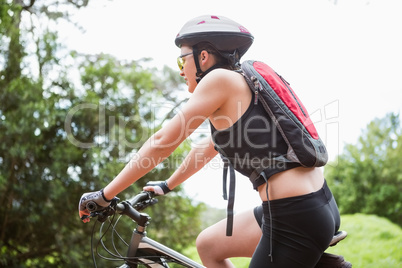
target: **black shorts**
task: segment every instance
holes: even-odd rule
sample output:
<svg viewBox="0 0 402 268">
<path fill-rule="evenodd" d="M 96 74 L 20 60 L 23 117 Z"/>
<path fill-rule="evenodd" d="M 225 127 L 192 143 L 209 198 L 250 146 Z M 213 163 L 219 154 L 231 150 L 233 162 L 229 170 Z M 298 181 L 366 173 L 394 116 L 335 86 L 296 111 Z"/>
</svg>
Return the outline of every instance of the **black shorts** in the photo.
<svg viewBox="0 0 402 268">
<path fill-rule="evenodd" d="M 255 207 L 254 210 L 254 215 L 257 222 L 260 227 L 262 227 L 263 215 L 263 209 L 262 205 Z"/>
<path fill-rule="evenodd" d="M 324 186 L 319 191 L 305 195 L 270 201 L 269 205 L 266 201 L 261 206 L 254 208 L 254 214 L 263 231 L 263 234 L 250 263 L 250 267 L 314 267 L 316 263 L 328 246 L 333 236 L 340 226 L 340 217 L 337 205 L 333 196 L 325 181 Z M 269 216 L 269 206 L 270 204 L 272 219 Z M 270 255 L 272 246 L 272 261 Z"/>
</svg>

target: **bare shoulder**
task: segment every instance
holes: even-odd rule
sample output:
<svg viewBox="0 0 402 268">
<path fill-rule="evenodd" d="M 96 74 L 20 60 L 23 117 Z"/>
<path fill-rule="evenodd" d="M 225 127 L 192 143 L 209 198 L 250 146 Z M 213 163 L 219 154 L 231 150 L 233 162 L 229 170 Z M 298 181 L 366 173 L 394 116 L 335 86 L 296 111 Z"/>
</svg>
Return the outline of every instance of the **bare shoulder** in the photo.
<svg viewBox="0 0 402 268">
<path fill-rule="evenodd" d="M 247 84 L 243 76 L 239 73 L 235 71 L 224 69 L 215 69 L 209 73 L 202 79 L 197 87 L 202 91 L 206 91 L 211 94 L 223 95 L 239 93 L 240 92 L 247 88 Z"/>
<path fill-rule="evenodd" d="M 244 80 L 243 76 L 238 72 L 231 70 L 223 69 L 219 68 L 221 69 L 216 69 L 212 71 L 206 76 L 205 75 L 206 80 L 218 81 L 221 83 L 226 83 L 230 84 L 235 85 Z"/>
<path fill-rule="evenodd" d="M 224 69 L 217 69 L 212 71 L 201 80 L 192 97 L 198 100 L 204 100 L 200 107 L 209 110 L 208 116 L 212 124 L 218 129 L 224 129 L 229 127 L 238 120 L 241 115 L 245 112 L 249 105 L 252 97 L 251 92 L 243 76 L 237 72 Z M 221 120 L 222 118 L 226 118 L 226 120 Z"/>
<path fill-rule="evenodd" d="M 224 69 L 216 69 L 207 74 L 199 83 L 183 109 L 188 116 L 196 116 L 210 119 L 214 126 L 219 129 L 231 126 L 220 122 L 215 122 L 215 118 L 222 117 L 222 116 L 230 118 L 230 122 L 235 122 L 238 118 L 247 108 L 251 99 L 251 93 L 245 80 L 242 75 L 237 72 Z M 234 107 L 241 107 L 240 112 L 232 108 Z M 227 123 L 228 120 L 224 121 Z"/>
</svg>

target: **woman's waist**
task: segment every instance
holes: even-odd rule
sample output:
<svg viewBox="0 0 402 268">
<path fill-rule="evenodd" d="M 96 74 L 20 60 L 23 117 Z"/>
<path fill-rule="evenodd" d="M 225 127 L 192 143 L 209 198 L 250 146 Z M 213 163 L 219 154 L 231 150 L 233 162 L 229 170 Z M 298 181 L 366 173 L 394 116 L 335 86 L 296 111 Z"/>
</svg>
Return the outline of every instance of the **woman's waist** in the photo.
<svg viewBox="0 0 402 268">
<path fill-rule="evenodd" d="M 320 168 L 311 168 L 297 167 L 281 172 L 277 173 L 271 176 L 268 181 L 268 195 L 270 200 L 274 200 L 298 196 L 309 194 L 317 191 L 322 188 L 324 181 L 323 173 Z M 262 201 L 267 201 L 266 182 L 258 187 L 258 191 L 260 195 Z"/>
</svg>

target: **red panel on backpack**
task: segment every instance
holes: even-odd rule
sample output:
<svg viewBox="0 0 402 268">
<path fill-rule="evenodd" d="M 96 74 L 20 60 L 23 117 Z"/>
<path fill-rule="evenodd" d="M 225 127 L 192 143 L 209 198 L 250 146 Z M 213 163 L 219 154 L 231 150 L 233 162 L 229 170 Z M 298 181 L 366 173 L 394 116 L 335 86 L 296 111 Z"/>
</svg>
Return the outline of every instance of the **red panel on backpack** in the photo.
<svg viewBox="0 0 402 268">
<path fill-rule="evenodd" d="M 282 79 L 273 69 L 264 63 L 256 61 L 253 65 L 255 69 L 268 83 L 278 96 L 299 120 L 305 127 L 306 129 L 313 138 L 318 140 L 319 136 L 314 125 L 311 120 L 309 115 L 306 109 L 300 100 L 287 82 Z"/>
</svg>

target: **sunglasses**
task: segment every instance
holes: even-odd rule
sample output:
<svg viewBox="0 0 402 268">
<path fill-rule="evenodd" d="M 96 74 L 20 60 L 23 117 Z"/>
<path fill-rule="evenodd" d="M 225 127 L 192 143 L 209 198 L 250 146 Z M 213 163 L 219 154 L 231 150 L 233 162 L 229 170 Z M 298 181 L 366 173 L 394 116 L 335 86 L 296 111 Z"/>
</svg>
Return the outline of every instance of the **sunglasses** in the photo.
<svg viewBox="0 0 402 268">
<path fill-rule="evenodd" d="M 190 52 L 179 56 L 177 59 L 177 63 L 180 70 L 182 70 L 184 68 L 184 64 L 185 62 L 183 58 L 185 57 L 193 54 L 193 52 Z"/>
</svg>

